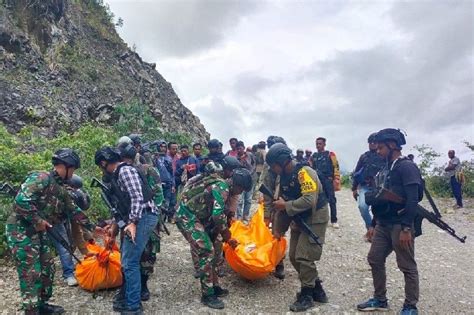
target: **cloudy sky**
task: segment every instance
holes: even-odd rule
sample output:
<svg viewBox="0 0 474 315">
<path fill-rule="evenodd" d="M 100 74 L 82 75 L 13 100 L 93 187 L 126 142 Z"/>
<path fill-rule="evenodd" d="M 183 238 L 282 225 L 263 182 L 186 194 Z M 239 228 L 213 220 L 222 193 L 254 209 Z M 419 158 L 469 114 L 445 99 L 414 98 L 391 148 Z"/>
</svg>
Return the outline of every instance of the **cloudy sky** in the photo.
<svg viewBox="0 0 474 315">
<path fill-rule="evenodd" d="M 406 131 L 408 143 L 403 153 L 414 152 L 413 145 L 427 143 L 443 154 L 438 163 L 446 162 L 446 151 L 452 147 L 465 159 L 472 157 L 461 140 L 474 141 L 474 31 L 473 1 L 306 1 L 242 1 L 198 0 L 140 1 L 106 0 L 114 14 L 125 21 L 119 32 L 130 46 L 135 45 L 138 53 L 148 62 L 156 62 L 158 71 L 171 83 L 184 105 L 198 115 L 212 137 L 225 142 L 234 135 L 250 146 L 272 134 L 283 136 L 292 148 L 314 148 L 314 140 L 318 135 L 328 138 L 327 148 L 337 153 L 343 169 L 352 169 L 358 157 L 367 148 L 366 139 L 368 134 L 386 127 L 397 127 Z"/>
</svg>

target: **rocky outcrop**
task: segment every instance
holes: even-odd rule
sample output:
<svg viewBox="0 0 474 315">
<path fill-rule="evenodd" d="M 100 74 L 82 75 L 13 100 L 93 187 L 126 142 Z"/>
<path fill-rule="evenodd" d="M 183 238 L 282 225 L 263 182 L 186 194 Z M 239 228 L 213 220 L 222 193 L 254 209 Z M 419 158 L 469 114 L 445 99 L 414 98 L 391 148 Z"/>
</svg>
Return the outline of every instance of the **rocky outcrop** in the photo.
<svg viewBox="0 0 474 315">
<path fill-rule="evenodd" d="M 32 124 L 39 127 L 46 136 L 54 136 L 59 130 L 74 131 L 83 123 L 90 122 L 108 125 L 114 124 L 119 118 L 116 108 L 133 101 L 137 101 L 148 106 L 153 117 L 158 120 L 163 131 L 185 133 L 189 134 L 194 140 L 207 141 L 209 135 L 197 117 L 183 105 L 170 84 L 155 69 L 155 65 L 143 61 L 140 56 L 129 48 L 118 35 L 112 22 L 112 15 L 99 0 L 68 1 L 60 0 L 5 0 L 0 6 L 0 121 L 4 123 L 11 132 L 18 132 L 22 127 Z"/>
</svg>

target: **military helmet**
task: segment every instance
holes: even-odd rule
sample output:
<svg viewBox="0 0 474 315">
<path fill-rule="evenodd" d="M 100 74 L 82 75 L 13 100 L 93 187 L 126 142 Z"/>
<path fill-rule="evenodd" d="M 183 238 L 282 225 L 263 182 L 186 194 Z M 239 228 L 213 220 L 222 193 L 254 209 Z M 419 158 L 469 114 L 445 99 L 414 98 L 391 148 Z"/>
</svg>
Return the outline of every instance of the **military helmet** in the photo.
<svg viewBox="0 0 474 315">
<path fill-rule="evenodd" d="M 105 161 L 109 163 L 112 163 L 120 161 L 120 156 L 119 152 L 111 147 L 104 147 L 96 151 L 95 156 L 95 164 L 100 166 L 101 165 L 101 161 Z"/>
<path fill-rule="evenodd" d="M 251 190 L 252 186 L 252 178 L 250 173 L 247 169 L 243 168 L 238 168 L 234 170 L 231 179 L 232 177 L 232 184 L 236 186 L 242 187 L 247 192 Z"/>
<path fill-rule="evenodd" d="M 128 137 L 130 138 L 134 146 L 135 145 L 140 145 L 141 143 L 141 138 L 139 134 L 130 134 Z"/>
<path fill-rule="evenodd" d="M 286 145 L 286 141 L 281 137 L 272 135 L 267 138 L 267 147 L 269 148 L 275 144 L 278 143 L 282 143 Z"/>
<path fill-rule="evenodd" d="M 223 171 L 223 169 L 222 165 L 213 161 L 209 161 L 204 167 L 204 172 L 207 174 L 213 174 L 218 173 Z"/>
<path fill-rule="evenodd" d="M 401 146 L 406 144 L 406 142 L 404 134 L 399 129 L 389 128 L 385 128 L 387 129 L 383 129 L 376 133 L 375 138 L 375 142 L 379 142 L 384 143 L 388 141 L 393 141 L 397 144 L 398 148 L 401 148 Z"/>
<path fill-rule="evenodd" d="M 271 165 L 276 163 L 282 166 L 286 163 L 285 162 L 292 159 L 292 151 L 285 144 L 281 143 L 275 143 L 268 151 L 265 158 L 266 163 L 271 166 Z"/>
<path fill-rule="evenodd" d="M 214 148 L 219 148 L 220 144 L 220 141 L 216 139 L 212 139 L 208 142 L 207 146 L 209 149 Z"/>
<path fill-rule="evenodd" d="M 66 183 L 70 186 L 76 189 L 79 189 L 83 187 L 83 181 L 81 177 L 75 174 L 72 175 L 72 176 Z"/>
<path fill-rule="evenodd" d="M 132 144 L 122 143 L 118 148 L 120 155 L 121 158 L 126 158 L 133 159 L 136 157 L 137 151 L 137 150 Z"/>
<path fill-rule="evenodd" d="M 222 160 L 220 164 L 222 165 L 223 169 L 232 170 L 242 167 L 242 166 L 238 160 L 237 158 L 230 156 L 225 156 Z"/>
<path fill-rule="evenodd" d="M 77 153 L 73 150 L 69 148 L 63 148 L 58 150 L 53 154 L 52 159 L 52 164 L 55 165 L 59 164 L 63 164 L 67 167 L 74 167 L 75 169 L 79 169 L 81 164 L 80 163 L 80 159 Z"/>
<path fill-rule="evenodd" d="M 117 145 L 119 145 L 123 143 L 131 144 L 132 143 L 132 139 L 130 137 L 126 136 L 123 136 L 119 138 L 117 142 Z"/>
<path fill-rule="evenodd" d="M 368 140 L 367 138 L 368 143 L 372 143 L 376 142 L 376 138 L 377 132 L 373 132 L 375 133 L 371 133 L 368 138 Z"/>
<path fill-rule="evenodd" d="M 70 195 L 74 202 L 76 206 L 77 206 L 82 210 L 86 210 L 90 208 L 90 196 L 85 192 L 80 189 L 76 190 L 72 191 L 71 190 Z"/>
</svg>

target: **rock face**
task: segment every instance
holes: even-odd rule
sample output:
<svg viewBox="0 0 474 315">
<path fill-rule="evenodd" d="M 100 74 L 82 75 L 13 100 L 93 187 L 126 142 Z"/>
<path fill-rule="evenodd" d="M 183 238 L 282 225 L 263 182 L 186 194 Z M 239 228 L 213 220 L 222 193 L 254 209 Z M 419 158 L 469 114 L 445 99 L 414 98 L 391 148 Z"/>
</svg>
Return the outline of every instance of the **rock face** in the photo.
<svg viewBox="0 0 474 315">
<path fill-rule="evenodd" d="M 148 106 L 152 115 L 158 120 L 163 131 L 185 133 L 189 134 L 194 140 L 207 141 L 209 135 L 197 117 L 183 105 L 170 84 L 155 69 L 155 65 L 143 61 L 140 56 L 129 48 L 118 35 L 112 22 L 112 15 L 100 0 L 77 0 L 73 1 L 55 0 L 5 0 L 0 3 L 0 121 L 4 123 L 11 132 L 17 132 L 26 125 L 37 125 L 46 136 L 54 136 L 59 130 L 74 131 L 82 124 L 88 122 L 111 125 L 119 119 L 116 108 L 131 101 L 137 101 Z"/>
</svg>

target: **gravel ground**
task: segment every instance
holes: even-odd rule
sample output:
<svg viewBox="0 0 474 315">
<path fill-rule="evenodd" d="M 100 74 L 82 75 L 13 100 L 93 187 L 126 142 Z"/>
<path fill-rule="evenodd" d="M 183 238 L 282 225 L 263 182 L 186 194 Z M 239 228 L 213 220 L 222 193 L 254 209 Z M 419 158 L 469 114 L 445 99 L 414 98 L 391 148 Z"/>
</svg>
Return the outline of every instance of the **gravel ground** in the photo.
<svg viewBox="0 0 474 315">
<path fill-rule="evenodd" d="M 471 268 L 474 260 L 474 201 L 468 201 L 466 208 L 444 215 L 443 219 L 454 227 L 460 234 L 468 236 L 467 243 L 462 244 L 436 227 L 428 223 L 424 223 L 424 235 L 416 240 L 416 252 L 420 275 L 420 295 L 419 309 L 422 314 L 474 314 L 474 273 Z M 328 304 L 315 306 L 309 313 L 322 313 L 341 314 L 356 313 L 355 304 L 370 297 L 373 289 L 370 269 L 366 261 L 369 244 L 363 241 L 364 228 L 362 220 L 349 190 L 337 192 L 340 229 L 328 228 L 327 236 L 322 259 L 317 265 L 326 290 L 330 300 Z M 199 283 L 192 276 L 193 270 L 188 246 L 175 226 L 169 226 L 173 235 L 164 237 L 162 248 L 150 285 L 152 296 L 151 300 L 144 303 L 145 313 L 216 313 L 201 305 Z M 231 294 L 225 300 L 227 313 L 288 313 L 288 305 L 293 302 L 295 294 L 299 289 L 299 280 L 288 259 L 286 259 L 286 278 L 283 282 L 271 276 L 262 280 L 251 282 L 243 279 L 229 269 L 228 275 L 221 280 L 221 285 L 229 289 Z M 60 272 L 58 270 L 52 302 L 64 306 L 68 313 L 85 314 L 111 314 L 111 301 L 114 291 L 100 292 L 97 297 L 79 288 L 68 288 L 61 280 Z M 9 314 L 18 312 L 20 300 L 17 276 L 14 267 L 4 262 L 0 270 L 0 314 Z M 389 301 L 393 312 L 399 311 L 404 299 L 402 273 L 397 269 L 393 253 L 387 260 L 387 274 Z M 439 200 L 439 205 L 452 204 L 452 200 Z"/>
</svg>

